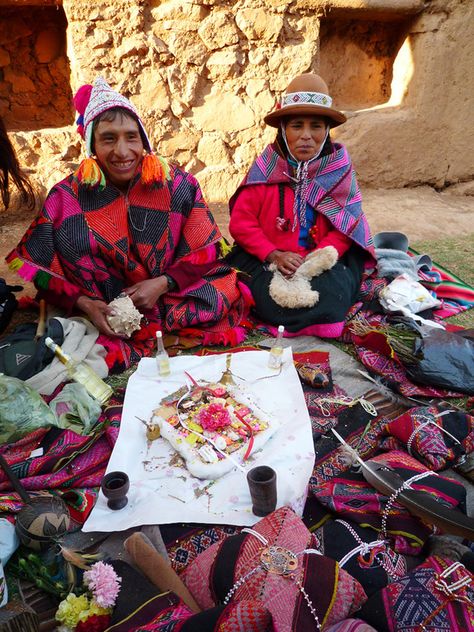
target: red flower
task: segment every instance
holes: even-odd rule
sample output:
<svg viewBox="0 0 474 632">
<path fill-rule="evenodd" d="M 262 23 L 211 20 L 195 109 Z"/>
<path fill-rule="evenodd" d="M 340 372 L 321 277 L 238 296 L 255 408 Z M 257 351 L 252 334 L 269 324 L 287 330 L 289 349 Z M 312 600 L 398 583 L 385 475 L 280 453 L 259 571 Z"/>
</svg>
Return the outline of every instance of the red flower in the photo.
<svg viewBox="0 0 474 632">
<path fill-rule="evenodd" d="M 102 632 L 109 627 L 111 618 L 109 614 L 105 615 L 93 615 L 88 618 L 84 621 L 79 621 L 75 628 L 75 632 Z"/>
</svg>

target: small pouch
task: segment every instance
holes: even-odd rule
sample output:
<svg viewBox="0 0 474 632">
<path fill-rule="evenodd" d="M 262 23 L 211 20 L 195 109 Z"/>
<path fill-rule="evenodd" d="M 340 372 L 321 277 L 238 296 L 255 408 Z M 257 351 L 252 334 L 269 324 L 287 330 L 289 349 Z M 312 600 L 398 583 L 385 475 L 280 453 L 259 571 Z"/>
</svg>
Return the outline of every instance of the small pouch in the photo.
<svg viewBox="0 0 474 632">
<path fill-rule="evenodd" d="M 294 364 L 299 377 L 302 382 L 316 389 L 323 391 L 328 391 L 332 390 L 333 386 L 331 368 L 329 362 L 329 352 L 318 351 L 303 353 L 294 353 Z"/>
<path fill-rule="evenodd" d="M 227 604 L 258 598 L 273 615 L 274 630 L 306 630 L 323 629 L 348 617 L 360 607 L 367 597 L 358 581 L 341 568 L 336 561 L 319 553 L 314 547 L 315 541 L 301 519 L 289 507 L 282 507 L 260 521 L 253 527 L 213 545 L 197 557 L 186 569 L 181 577 L 202 609 L 210 608 L 220 603 Z"/>
<path fill-rule="evenodd" d="M 363 607 L 358 615 L 376 628 L 380 632 L 404 632 L 408 630 L 416 632 L 467 631 L 473 628 L 474 576 L 463 564 L 432 555 L 398 582 L 394 582 L 372 596 Z"/>
<path fill-rule="evenodd" d="M 391 436 L 384 440 L 384 449 L 393 449 L 397 447 L 396 443 L 401 442 L 410 454 L 435 471 L 442 470 L 454 465 L 461 465 L 468 453 L 474 452 L 474 417 L 460 410 L 446 409 L 437 405 L 426 407 L 414 407 L 387 424 L 384 430 Z"/>
</svg>

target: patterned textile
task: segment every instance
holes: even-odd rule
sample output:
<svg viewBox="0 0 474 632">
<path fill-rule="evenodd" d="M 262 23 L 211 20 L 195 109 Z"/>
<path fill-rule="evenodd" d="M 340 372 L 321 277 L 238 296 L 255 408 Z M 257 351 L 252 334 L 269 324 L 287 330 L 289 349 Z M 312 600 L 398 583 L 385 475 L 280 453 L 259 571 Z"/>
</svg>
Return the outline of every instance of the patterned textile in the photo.
<svg viewBox="0 0 474 632">
<path fill-rule="evenodd" d="M 455 391 L 434 387 L 416 384 L 408 378 L 405 368 L 397 361 L 388 357 L 379 351 L 369 349 L 360 344 L 356 344 L 355 349 L 358 358 L 370 372 L 382 377 L 385 384 L 394 391 L 398 392 L 407 397 L 426 397 L 442 399 L 447 398 L 464 397 L 464 394 Z"/>
<path fill-rule="evenodd" d="M 419 271 L 420 280 L 424 286 L 433 291 L 442 303 L 441 307 L 435 310 L 435 314 L 442 318 L 447 318 L 474 306 L 474 288 L 463 281 L 438 263 L 435 263 L 429 272 Z M 409 253 L 418 256 L 418 252 L 410 248 Z"/>
<path fill-rule="evenodd" d="M 377 632 L 377 630 L 365 622 L 360 619 L 347 619 L 336 624 L 327 629 L 325 632 Z"/>
<path fill-rule="evenodd" d="M 306 191 L 306 200 L 309 205 L 328 218 L 332 225 L 338 230 L 349 237 L 357 244 L 374 256 L 374 249 L 369 227 L 362 210 L 360 192 L 349 155 L 343 145 L 334 142 L 335 151 L 328 155 L 324 156 L 310 165 L 308 173 L 309 182 Z M 293 183 L 288 175 L 288 165 L 286 160 L 280 157 L 272 145 L 268 145 L 252 165 L 236 192 L 228 202 L 231 210 L 241 188 L 249 185 L 264 184 Z"/>
<path fill-rule="evenodd" d="M 198 183 L 193 176 L 175 168 L 169 181 L 157 188 L 144 186 L 137 172 L 126 196 L 109 183 L 102 191 L 79 187 L 70 176 L 53 187 L 40 214 L 34 221 L 18 245 L 7 257 L 11 268 L 17 270 L 23 278 L 34 281 L 37 287 L 47 291 L 51 301 L 51 295 L 70 297 L 72 306 L 80 294 L 108 302 L 117 297 L 124 288 L 140 281 L 159 276 L 178 265 L 201 266 L 203 271 L 188 287 L 168 292 L 160 298 L 156 307 L 145 314 L 148 320 L 168 332 L 189 329 L 202 337 L 204 343 L 226 343 L 228 331 L 237 330 L 246 309 L 246 300 L 241 294 L 235 273 L 226 264 L 217 261 L 221 237 L 219 230 L 203 199 Z M 114 354 L 123 356 L 125 365 L 130 363 L 130 342 L 139 358 L 151 351 L 139 332 L 127 345 L 117 338 L 109 342 Z"/>
<path fill-rule="evenodd" d="M 442 470 L 461 461 L 474 450 L 474 417 L 462 411 L 451 409 L 441 405 L 435 405 L 424 407 L 414 407 L 387 424 L 386 431 L 390 436 L 385 439 L 381 447 L 386 450 L 398 449 L 402 447 L 434 471 Z"/>
<path fill-rule="evenodd" d="M 48 491 L 59 494 L 68 505 L 73 521 L 80 526 L 84 523 L 95 502 L 97 490 L 104 475 L 118 432 L 123 400 L 123 391 L 112 397 L 103 412 L 91 435 L 79 435 L 70 430 L 41 428 L 27 435 L 13 444 L 5 444 L 0 447 L 0 452 L 21 481 L 26 490 L 31 493 Z M 3 471 L 0 471 L 0 511 L 7 513 L 17 513 L 24 505 L 17 492 L 11 492 L 11 484 Z M 43 456 L 30 457 L 32 451 L 43 447 Z"/>
<path fill-rule="evenodd" d="M 258 598 L 272 613 L 275 629 L 281 632 L 315 629 L 315 613 L 322 628 L 337 622 L 355 612 L 365 600 L 365 594 L 359 583 L 338 566 L 337 562 L 316 553 L 310 553 L 306 550 L 313 548 L 314 540 L 300 519 L 288 507 L 282 507 L 259 522 L 252 528 L 259 536 L 247 532 L 243 532 L 209 548 L 190 565 L 181 576 L 201 608 L 209 608 L 216 604 Z M 280 547 L 278 551 L 290 551 L 298 556 L 291 574 L 286 576 L 277 572 L 267 572 L 261 564 L 269 550 L 269 546 Z M 276 557 L 281 562 L 281 555 L 277 553 Z"/>
<path fill-rule="evenodd" d="M 338 561 L 343 569 L 359 581 L 368 597 L 385 586 L 395 577 L 399 577 L 406 574 L 409 559 L 393 551 L 381 541 L 377 541 L 377 536 L 372 529 L 363 527 L 352 521 L 328 520 L 320 527 L 313 531 L 318 550 L 326 556 Z M 366 548 L 361 547 L 361 543 L 365 544 Z M 388 568 L 392 574 L 386 573 Z"/>
<path fill-rule="evenodd" d="M 226 539 L 228 537 L 240 533 L 242 527 L 232 526 L 222 526 L 218 525 L 212 526 L 182 525 L 162 525 L 160 529 L 162 537 L 167 549 L 169 561 L 173 569 L 180 575 L 197 557 L 211 546 Z"/>
<path fill-rule="evenodd" d="M 429 558 L 422 564 L 399 581 L 391 584 L 371 597 L 358 614 L 380 632 L 467 632 L 474 630 L 474 576 L 460 563 L 452 571 L 453 561 L 434 556 Z M 452 586 L 455 582 L 464 580 L 467 584 L 456 589 Z"/>
<path fill-rule="evenodd" d="M 380 533 L 382 515 L 387 504 L 388 497 L 376 491 L 364 478 L 362 474 L 349 469 L 347 470 L 318 483 L 311 479 L 311 491 L 321 503 L 340 518 L 352 520 L 362 526 L 369 527 Z M 411 515 L 407 509 L 395 502 L 391 507 L 387 521 L 387 532 L 394 550 L 399 553 L 411 555 L 418 555 L 429 534 L 436 533 L 436 528 L 425 524 L 418 518 Z M 412 484 L 412 488 L 427 492 L 448 507 L 458 507 L 465 512 L 466 489 L 460 483 L 433 473 Z M 417 473 L 426 472 L 426 467 L 404 452 L 394 451 L 384 454 L 380 454 L 372 458 L 372 462 L 383 462 L 398 473 L 403 480 L 407 480 Z"/>
<path fill-rule="evenodd" d="M 169 591 L 164 593 L 143 574 L 122 560 L 112 560 L 111 563 L 121 580 L 121 586 L 108 630 L 116 632 L 229 632 L 273 632 L 272 618 L 269 612 L 261 602 L 249 601 L 213 608 L 196 614 L 175 594 Z"/>
</svg>

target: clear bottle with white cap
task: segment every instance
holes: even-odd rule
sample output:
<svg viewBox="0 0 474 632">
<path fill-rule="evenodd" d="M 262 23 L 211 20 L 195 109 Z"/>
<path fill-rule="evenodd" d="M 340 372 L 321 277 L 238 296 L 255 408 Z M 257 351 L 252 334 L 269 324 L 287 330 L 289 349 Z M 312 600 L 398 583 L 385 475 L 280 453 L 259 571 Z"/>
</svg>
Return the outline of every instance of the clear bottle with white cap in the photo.
<svg viewBox="0 0 474 632">
<path fill-rule="evenodd" d="M 279 324 L 276 338 L 271 349 L 270 348 L 268 363 L 269 368 L 274 369 L 280 369 L 282 364 L 283 348 L 283 342 L 284 326 Z"/>
<path fill-rule="evenodd" d="M 157 331 L 156 334 L 157 344 L 156 361 L 158 372 L 160 376 L 166 376 L 170 374 L 170 366 L 169 357 L 164 347 L 163 339 L 162 335 L 162 331 Z"/>
<path fill-rule="evenodd" d="M 63 349 L 48 336 L 45 340 L 45 345 L 54 352 L 57 358 L 63 363 L 70 378 L 84 386 L 89 394 L 97 400 L 102 405 L 109 399 L 114 390 L 107 384 L 101 378 L 89 365 L 84 362 L 77 362 L 62 350 Z"/>
</svg>

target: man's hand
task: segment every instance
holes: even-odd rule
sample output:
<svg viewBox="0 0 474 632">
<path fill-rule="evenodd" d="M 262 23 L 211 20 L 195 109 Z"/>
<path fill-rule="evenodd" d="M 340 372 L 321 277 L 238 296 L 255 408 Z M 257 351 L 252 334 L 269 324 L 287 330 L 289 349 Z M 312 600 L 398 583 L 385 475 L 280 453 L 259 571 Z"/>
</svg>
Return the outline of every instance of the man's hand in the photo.
<svg viewBox="0 0 474 632">
<path fill-rule="evenodd" d="M 129 296 L 137 309 L 151 309 L 155 306 L 160 296 L 168 291 L 168 279 L 163 275 L 158 277 L 146 280 L 140 281 L 132 286 L 123 290 L 123 292 Z"/>
<path fill-rule="evenodd" d="M 279 271 L 285 276 L 289 277 L 293 275 L 303 262 L 304 258 L 296 252 L 275 250 L 268 255 L 267 260 L 271 263 L 275 263 Z"/>
<path fill-rule="evenodd" d="M 117 335 L 109 325 L 106 317 L 112 312 L 109 307 L 103 300 L 94 300 L 85 296 L 80 296 L 75 304 L 80 310 L 84 312 L 87 317 L 98 330 L 105 335 L 118 337 Z"/>
</svg>

